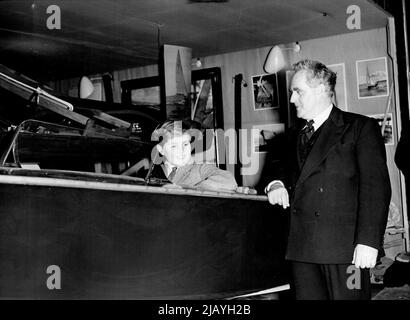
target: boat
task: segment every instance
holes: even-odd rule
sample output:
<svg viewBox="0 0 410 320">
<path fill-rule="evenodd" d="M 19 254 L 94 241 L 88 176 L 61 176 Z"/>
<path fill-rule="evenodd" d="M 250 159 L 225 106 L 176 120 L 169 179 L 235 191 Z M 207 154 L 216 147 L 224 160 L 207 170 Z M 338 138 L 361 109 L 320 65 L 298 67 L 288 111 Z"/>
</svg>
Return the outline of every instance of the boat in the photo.
<svg viewBox="0 0 410 320">
<path fill-rule="evenodd" d="M 149 157 L 153 146 L 146 133 L 157 123 L 149 115 L 139 114 L 139 130 L 133 131 L 133 125 L 93 106 L 83 109 L 76 106 L 94 102 L 76 101 L 72 103 L 48 90 L 4 68 L 0 70 L 0 213 L 0 299 L 230 299 L 267 290 L 274 291 L 288 284 L 287 265 L 284 259 L 287 218 L 284 214 L 270 205 L 265 195 L 249 195 L 234 193 L 172 188 L 159 179 L 121 175 L 127 168 Z"/>
</svg>

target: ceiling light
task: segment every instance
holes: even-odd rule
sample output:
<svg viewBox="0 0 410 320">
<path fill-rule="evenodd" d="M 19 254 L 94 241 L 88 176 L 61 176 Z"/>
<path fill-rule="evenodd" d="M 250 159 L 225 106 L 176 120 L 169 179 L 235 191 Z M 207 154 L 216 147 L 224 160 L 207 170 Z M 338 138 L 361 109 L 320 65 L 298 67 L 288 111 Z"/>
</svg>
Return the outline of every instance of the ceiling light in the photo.
<svg viewBox="0 0 410 320">
<path fill-rule="evenodd" d="M 281 48 L 277 45 L 272 48 L 271 48 L 270 52 L 269 52 L 264 65 L 264 70 L 268 73 L 276 73 L 285 67 L 286 64 L 285 59 L 283 54 L 283 50 L 292 50 L 295 52 L 300 52 L 301 48 L 301 47 L 297 41 L 292 47 L 285 48 Z"/>
<path fill-rule="evenodd" d="M 201 68 L 202 67 L 202 63 L 200 59 L 201 58 L 197 58 L 196 63 L 195 61 L 195 65 L 197 68 Z"/>
<path fill-rule="evenodd" d="M 93 92 L 94 90 L 94 86 L 90 79 L 88 77 L 84 76 L 83 76 L 80 81 L 80 98 L 85 99 L 89 97 Z"/>
</svg>

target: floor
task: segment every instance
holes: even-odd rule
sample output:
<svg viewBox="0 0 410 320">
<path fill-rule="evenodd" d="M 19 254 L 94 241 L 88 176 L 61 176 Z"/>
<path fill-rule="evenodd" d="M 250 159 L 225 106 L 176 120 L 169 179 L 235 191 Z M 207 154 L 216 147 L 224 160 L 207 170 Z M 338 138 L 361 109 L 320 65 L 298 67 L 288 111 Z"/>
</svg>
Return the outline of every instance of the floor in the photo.
<svg viewBox="0 0 410 320">
<path fill-rule="evenodd" d="M 410 271 L 410 257 L 409 252 L 399 256 L 398 264 L 393 265 L 393 260 L 382 258 L 376 267 L 372 270 L 371 293 L 372 300 L 410 300 L 410 283 L 409 281 L 410 277 L 408 274 Z M 287 290 L 279 293 L 262 295 L 247 298 L 247 300 L 295 300 L 293 290 Z M 389 286 L 387 288 L 383 283 L 384 272 L 391 267 Z M 393 274 L 395 278 L 391 278 Z M 395 279 L 393 283 L 391 279 Z M 391 287 L 397 285 L 397 287 Z"/>
<path fill-rule="evenodd" d="M 382 288 L 382 290 L 378 290 L 374 292 L 374 297 L 372 294 L 372 300 L 410 300 L 410 287 L 409 285 L 405 285 L 401 287 L 386 288 Z"/>
<path fill-rule="evenodd" d="M 371 291 L 372 300 L 410 300 L 410 286 L 406 285 L 402 287 L 394 288 L 386 288 L 381 284 L 372 284 Z M 278 294 L 274 293 L 275 294 L 268 294 L 255 296 L 246 298 L 242 298 L 241 300 L 277 300 L 288 301 L 295 300 L 293 294 L 292 290 L 287 290 Z"/>
<path fill-rule="evenodd" d="M 384 288 L 383 284 L 372 284 L 371 289 L 372 295 L 371 293 L 372 299 L 373 300 Z"/>
</svg>

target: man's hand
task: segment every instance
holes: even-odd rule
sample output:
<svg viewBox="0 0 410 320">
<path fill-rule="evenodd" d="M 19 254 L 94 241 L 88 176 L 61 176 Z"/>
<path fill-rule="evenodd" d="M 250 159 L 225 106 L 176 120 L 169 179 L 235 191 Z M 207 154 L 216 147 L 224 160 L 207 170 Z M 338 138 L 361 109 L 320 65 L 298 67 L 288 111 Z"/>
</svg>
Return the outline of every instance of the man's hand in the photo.
<svg viewBox="0 0 410 320">
<path fill-rule="evenodd" d="M 373 268 L 376 264 L 378 250 L 372 247 L 360 244 L 357 244 L 355 248 L 353 257 L 352 264 L 354 264 L 356 268 Z"/>
<path fill-rule="evenodd" d="M 281 184 L 277 183 L 277 185 L 275 182 L 274 186 L 273 184 L 267 194 L 269 202 L 273 205 L 280 205 L 285 209 L 290 206 L 289 205 L 289 196 L 287 191 L 285 187 Z"/>
</svg>

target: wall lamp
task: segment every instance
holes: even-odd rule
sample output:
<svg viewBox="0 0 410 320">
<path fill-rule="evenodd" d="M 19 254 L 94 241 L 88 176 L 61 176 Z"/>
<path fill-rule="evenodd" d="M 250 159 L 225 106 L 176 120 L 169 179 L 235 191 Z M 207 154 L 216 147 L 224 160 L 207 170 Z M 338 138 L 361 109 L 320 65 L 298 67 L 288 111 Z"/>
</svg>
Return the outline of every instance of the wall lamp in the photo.
<svg viewBox="0 0 410 320">
<path fill-rule="evenodd" d="M 276 73 L 285 67 L 286 64 L 285 59 L 283 54 L 283 50 L 292 50 L 297 53 L 298 52 L 300 52 L 301 48 L 300 44 L 297 42 L 291 47 L 281 48 L 277 45 L 276 45 L 272 48 L 271 49 L 268 54 L 265 62 L 264 67 L 265 72 L 272 74 Z"/>
<path fill-rule="evenodd" d="M 194 62 L 191 63 L 192 67 L 200 68 L 202 67 L 202 63 L 200 59 L 201 58 L 197 58 Z"/>
<path fill-rule="evenodd" d="M 79 92 L 80 98 L 84 99 L 89 97 L 93 92 L 94 90 L 94 86 L 90 79 L 88 77 L 84 76 L 83 76 L 80 81 L 80 88 Z"/>
</svg>

